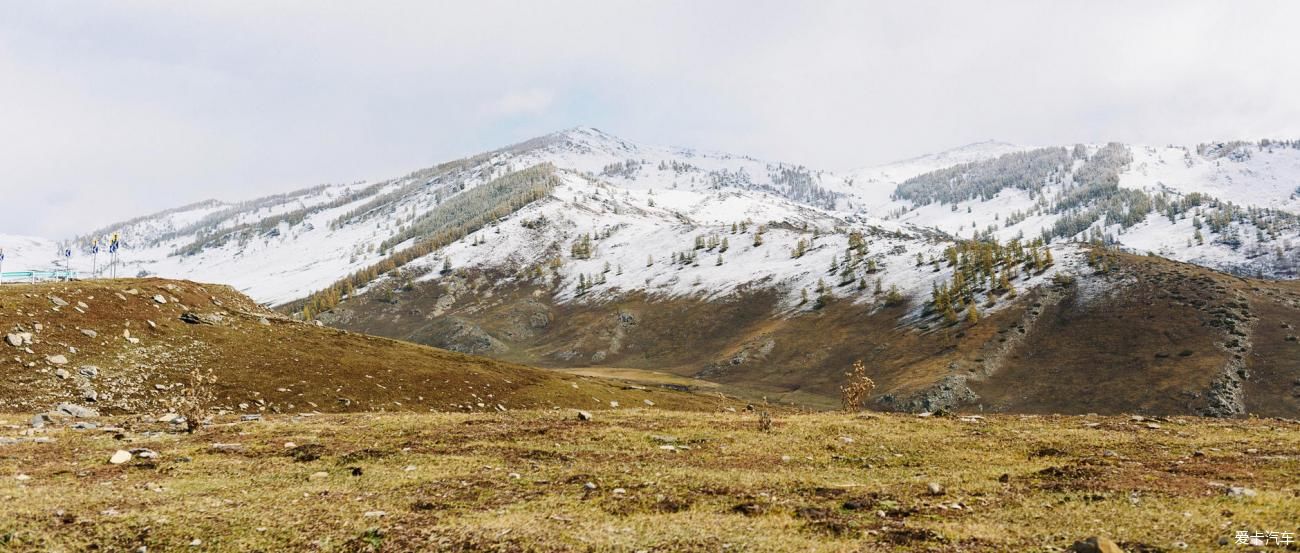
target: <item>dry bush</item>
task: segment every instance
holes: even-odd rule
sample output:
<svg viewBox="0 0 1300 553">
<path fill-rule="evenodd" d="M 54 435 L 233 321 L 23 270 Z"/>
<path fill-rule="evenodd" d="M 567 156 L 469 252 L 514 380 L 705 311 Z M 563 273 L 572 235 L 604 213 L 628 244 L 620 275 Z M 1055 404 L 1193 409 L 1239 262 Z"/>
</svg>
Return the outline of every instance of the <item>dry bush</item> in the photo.
<svg viewBox="0 0 1300 553">
<path fill-rule="evenodd" d="M 873 380 L 866 374 L 866 370 L 863 361 L 859 360 L 854 363 L 850 372 L 846 373 L 847 381 L 840 387 L 843 409 L 848 412 L 855 412 L 861 410 L 865 402 L 876 386 Z"/>
<path fill-rule="evenodd" d="M 187 385 L 180 393 L 169 401 L 169 409 L 184 418 L 186 433 L 192 433 L 199 429 L 207 415 L 207 408 L 214 400 L 213 386 L 217 379 L 210 368 L 195 366 L 190 371 L 188 375 L 189 381 Z"/>
<path fill-rule="evenodd" d="M 768 411 L 762 411 L 758 420 L 758 427 L 761 432 L 771 432 L 773 424 L 772 419 Z"/>
</svg>

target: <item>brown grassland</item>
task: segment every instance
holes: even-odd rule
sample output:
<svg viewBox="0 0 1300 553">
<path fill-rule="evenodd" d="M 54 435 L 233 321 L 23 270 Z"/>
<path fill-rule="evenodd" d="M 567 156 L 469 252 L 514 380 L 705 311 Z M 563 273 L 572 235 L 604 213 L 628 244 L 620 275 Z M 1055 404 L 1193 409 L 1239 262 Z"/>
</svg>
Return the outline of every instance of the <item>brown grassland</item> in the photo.
<svg viewBox="0 0 1300 553">
<path fill-rule="evenodd" d="M 11 416 L 2 433 L 26 441 L 0 446 L 0 551 L 397 551 L 1061 551 L 1089 535 L 1109 536 L 1128 551 L 1247 550 L 1232 539 L 1236 531 L 1300 532 L 1300 423 L 1286 420 L 1056 416 L 922 417 L 898 414 L 778 414 L 770 431 L 760 431 L 757 411 L 722 409 L 712 412 L 675 412 L 637 408 L 597 412 L 592 421 L 580 421 L 570 409 L 497 413 L 277 415 L 246 423 L 228 415 L 190 436 L 143 417 L 115 417 L 99 421 L 114 427 L 85 430 L 55 427 L 33 431 Z M 159 454 L 117 465 L 107 462 L 114 451 L 142 448 Z"/>
</svg>

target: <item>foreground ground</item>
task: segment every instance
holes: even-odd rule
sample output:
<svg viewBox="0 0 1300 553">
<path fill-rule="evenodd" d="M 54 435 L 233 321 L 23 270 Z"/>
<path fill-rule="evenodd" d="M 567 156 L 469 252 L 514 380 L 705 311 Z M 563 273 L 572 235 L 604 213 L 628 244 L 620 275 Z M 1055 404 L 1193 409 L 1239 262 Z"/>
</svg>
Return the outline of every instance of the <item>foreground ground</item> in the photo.
<svg viewBox="0 0 1300 553">
<path fill-rule="evenodd" d="M 926 418 L 904 415 L 778 415 L 767 432 L 752 412 L 680 413 L 637 409 L 598 412 L 585 423 L 569 410 L 468 414 L 349 414 L 273 417 L 258 421 L 224 419 L 192 436 L 144 419 L 100 419 L 98 429 L 25 429 L 24 418 L 8 417 L 0 442 L 0 551 L 260 550 L 741 551 L 1060 551 L 1086 536 L 1110 536 L 1128 551 L 1189 550 L 1297 550 L 1272 543 L 1262 548 L 1236 545 L 1235 532 L 1300 532 L 1300 423 L 1276 420 L 1144 419 L 1124 417 L 1052 417 Z M 117 450 L 138 450 L 126 464 L 108 462 Z"/>
</svg>

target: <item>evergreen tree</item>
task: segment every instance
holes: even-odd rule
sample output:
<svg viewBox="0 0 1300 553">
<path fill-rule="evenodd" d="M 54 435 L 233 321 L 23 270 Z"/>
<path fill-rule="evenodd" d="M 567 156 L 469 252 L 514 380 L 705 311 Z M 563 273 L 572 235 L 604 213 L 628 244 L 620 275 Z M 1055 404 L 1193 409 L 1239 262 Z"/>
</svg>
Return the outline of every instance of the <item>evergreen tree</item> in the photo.
<svg viewBox="0 0 1300 553">
<path fill-rule="evenodd" d="M 905 300 L 905 299 L 899 290 L 896 285 L 891 285 L 885 300 L 886 305 L 893 306 L 902 304 Z"/>
<path fill-rule="evenodd" d="M 943 314 L 944 318 L 946 322 L 950 324 L 958 322 L 958 317 L 956 312 L 951 304 L 944 305 Z"/>
</svg>

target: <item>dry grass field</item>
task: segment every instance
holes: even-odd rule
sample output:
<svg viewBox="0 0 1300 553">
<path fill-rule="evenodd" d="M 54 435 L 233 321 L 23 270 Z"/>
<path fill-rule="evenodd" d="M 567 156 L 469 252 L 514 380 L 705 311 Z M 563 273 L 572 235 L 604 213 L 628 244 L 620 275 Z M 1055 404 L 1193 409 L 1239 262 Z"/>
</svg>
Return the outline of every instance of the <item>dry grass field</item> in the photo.
<svg viewBox="0 0 1300 553">
<path fill-rule="evenodd" d="M 97 429 L 74 430 L 65 426 L 29 430 L 22 415 L 8 417 L 0 433 L 0 551 L 348 551 L 1062 551 L 1088 536 L 1110 537 L 1127 551 L 1296 550 L 1296 546 L 1240 547 L 1235 532 L 1300 532 L 1300 422 L 1274 419 L 1232 420 L 1082 416 L 921 417 L 898 414 L 778 414 L 766 432 L 756 411 L 672 412 L 637 408 L 598 412 L 587 422 L 568 409 L 497 413 L 276 415 L 252 422 L 223 416 L 191 436 L 147 417 L 102 418 Z M 108 462 L 118 449 L 136 453 L 122 465 Z"/>
</svg>

